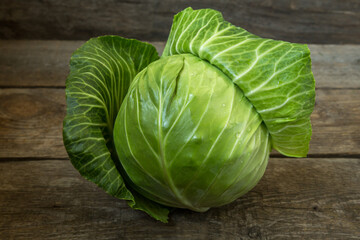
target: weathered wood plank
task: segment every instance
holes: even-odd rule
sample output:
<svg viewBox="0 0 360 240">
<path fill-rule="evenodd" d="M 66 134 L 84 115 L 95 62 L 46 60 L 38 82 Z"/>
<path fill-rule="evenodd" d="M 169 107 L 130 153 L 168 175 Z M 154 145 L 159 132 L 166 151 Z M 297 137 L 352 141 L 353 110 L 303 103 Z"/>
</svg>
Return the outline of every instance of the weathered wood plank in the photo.
<svg viewBox="0 0 360 240">
<path fill-rule="evenodd" d="M 251 0 L 237 1 L 225 0 L 221 1 L 207 0 L 180 1 L 176 0 L 164 1 L 131 0 L 115 1 L 111 0 L 84 2 L 80 0 L 54 1 L 31 0 L 26 2 L 19 0 L 2 0 L 0 6 L 0 39 L 87 39 L 93 36 L 108 34 L 116 34 L 133 38 L 161 41 L 166 40 L 170 29 L 174 14 L 189 6 L 195 9 L 202 8 L 212 8 L 221 11 L 227 20 L 252 32 L 261 36 L 297 42 L 318 43 L 360 43 L 360 3 L 356 0 L 337 0 L 325 1 L 301 0 L 255 1 Z"/>
<path fill-rule="evenodd" d="M 19 157 L 66 158 L 67 154 L 63 146 L 62 139 L 62 122 L 65 115 L 65 98 L 64 89 L 55 89 L 37 88 L 29 89 L 6 88 L 0 90 L 0 158 Z M 360 154 L 360 89 L 318 89 L 315 110 L 312 115 L 313 135 L 310 145 L 310 156 L 320 154 L 353 155 Z"/>
<path fill-rule="evenodd" d="M 0 157 L 42 157 L 46 156 L 50 158 L 59 157 L 67 157 L 62 141 L 62 122 L 65 115 L 65 96 L 64 89 L 0 89 Z"/>
<path fill-rule="evenodd" d="M 23 87 L 27 86 L 32 87 L 36 86 L 55 87 L 61 87 L 65 86 L 65 80 L 69 71 L 69 62 L 72 52 L 82 45 L 85 41 L 14 41 L 0 40 L 0 87 Z M 360 45 L 309 45 L 311 51 L 314 74 L 317 88 L 360 88 Z M 160 54 L 162 52 L 165 44 L 164 42 L 152 42 L 157 48 Z"/>
<path fill-rule="evenodd" d="M 84 41 L 73 42 L 71 41 L 0 41 L 0 87 L 39 86 L 53 86 L 51 87 L 65 86 L 65 80 L 69 71 L 69 63 L 72 52 L 76 50 Z"/>
<path fill-rule="evenodd" d="M 360 89 L 350 90 L 317 89 L 316 94 L 316 100 L 314 112 L 311 116 L 313 131 L 312 139 L 310 143 L 310 147 L 309 154 L 333 154 L 342 155 L 353 154 L 355 155 L 360 153 Z"/>
<path fill-rule="evenodd" d="M 115 199 L 82 178 L 67 160 L 20 161 L 0 162 L 0 239 L 358 239 L 360 235 L 360 159 L 296 159 L 281 158 L 270 160 L 268 168 L 262 180 L 253 190 L 230 205 L 210 210 L 205 213 L 197 213 L 185 210 L 177 210 L 171 214 L 170 224 L 163 224 L 152 219 L 142 212 L 131 210 L 124 201 Z"/>
<path fill-rule="evenodd" d="M 311 53 L 312 63 L 312 68 L 316 83 L 316 88 L 360 88 L 360 45 L 309 45 Z"/>
</svg>

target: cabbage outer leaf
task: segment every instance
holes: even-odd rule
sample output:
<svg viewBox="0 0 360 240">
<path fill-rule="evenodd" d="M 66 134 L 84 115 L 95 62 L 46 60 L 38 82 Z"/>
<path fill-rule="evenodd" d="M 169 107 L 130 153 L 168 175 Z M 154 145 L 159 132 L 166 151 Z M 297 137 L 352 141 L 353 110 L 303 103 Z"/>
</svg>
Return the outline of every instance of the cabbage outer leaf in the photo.
<svg viewBox="0 0 360 240">
<path fill-rule="evenodd" d="M 73 53 L 70 63 L 70 73 L 66 81 L 66 90 L 67 112 L 63 125 L 63 133 L 64 143 L 72 163 L 82 176 L 95 183 L 111 195 L 121 199 L 125 199 L 132 208 L 144 211 L 156 219 L 166 222 L 169 209 L 142 196 L 125 184 L 123 171 L 115 152 L 113 144 L 113 128 L 115 119 L 123 100 L 127 93 L 129 86 L 135 75 L 152 62 L 159 58 L 155 48 L 149 44 L 116 36 L 104 36 L 91 39 Z"/>
<path fill-rule="evenodd" d="M 286 156 L 303 157 L 307 154 L 312 131 L 311 130 L 310 115 L 313 111 L 315 100 L 315 84 L 311 68 L 310 51 L 306 45 L 292 43 L 261 38 L 252 34 L 241 28 L 235 26 L 224 20 L 220 12 L 210 9 L 194 10 L 188 8 L 175 16 L 169 37 L 164 52 L 162 56 L 189 53 L 207 61 L 217 67 L 231 79 L 243 92 L 261 116 L 270 134 L 273 148 Z"/>
</svg>

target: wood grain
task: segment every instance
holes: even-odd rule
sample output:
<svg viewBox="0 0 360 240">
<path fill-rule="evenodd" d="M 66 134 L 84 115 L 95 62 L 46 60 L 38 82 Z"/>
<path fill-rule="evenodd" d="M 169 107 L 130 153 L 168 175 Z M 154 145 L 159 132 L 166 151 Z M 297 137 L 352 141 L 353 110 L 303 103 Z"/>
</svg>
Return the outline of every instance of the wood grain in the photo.
<svg viewBox="0 0 360 240">
<path fill-rule="evenodd" d="M 19 89 L 15 88 L 0 88 L 0 158 L 66 158 L 67 154 L 63 145 L 62 138 L 62 122 L 65 115 L 66 106 L 64 89 L 30 88 Z M 313 135 L 310 145 L 309 156 L 322 155 L 335 155 L 339 156 L 360 154 L 360 89 L 317 89 L 316 104 L 315 109 L 312 115 Z"/>
<path fill-rule="evenodd" d="M 316 88 L 348 88 L 352 89 L 356 88 L 360 88 L 360 45 L 309 45 L 312 61 L 312 69 L 316 82 Z"/>
<path fill-rule="evenodd" d="M 69 63 L 72 52 L 82 45 L 85 41 L 14 41 L 0 40 L 0 87 L 64 87 L 66 78 L 69 71 Z M 313 71 L 316 81 L 316 88 L 360 88 L 360 45 L 309 45 L 311 52 Z M 162 53 L 165 43 L 163 42 L 151 42 L 157 48 L 159 53 Z"/>
<path fill-rule="evenodd" d="M 68 41 L 0 41 L 0 87 L 42 86 L 48 87 L 49 86 L 56 87 L 61 86 L 65 86 L 65 80 L 69 72 L 69 64 L 71 55 L 73 51 L 80 47 L 83 41 L 74 42 Z"/>
<path fill-rule="evenodd" d="M 226 19 L 260 36 L 297 42 L 318 43 L 360 43 L 360 2 L 355 0 L 312 1 L 308 0 L 222 1 L 174 1 L 139 0 L 121 1 L 108 0 L 100 1 L 2 0 L 0 4 L 0 39 L 84 39 L 80 41 L 0 40 L 0 239 L 205 239 L 360 239 L 360 45 L 310 45 L 317 91 L 315 111 L 312 115 L 313 137 L 310 146 L 310 159 L 276 158 L 277 154 L 273 154 L 264 177 L 254 189 L 234 203 L 202 213 L 178 209 L 172 212 L 169 225 L 154 220 L 142 212 L 130 209 L 125 202 L 109 196 L 95 185 L 82 178 L 69 162 L 62 140 L 62 123 L 66 110 L 64 89 L 71 53 L 88 39 L 97 35 L 114 34 L 141 39 L 166 41 L 174 13 L 189 5 L 195 8 L 211 7 L 222 11 Z M 161 53 L 165 42 L 156 42 L 155 45 Z"/>
<path fill-rule="evenodd" d="M 323 154 L 338 155 L 342 156 L 349 155 L 360 155 L 360 89 L 339 90 L 337 89 L 318 89 L 316 92 L 316 98 L 315 109 L 311 117 L 313 132 L 309 153 L 310 155 Z"/>
<path fill-rule="evenodd" d="M 42 157 L 46 156 L 51 158 L 58 157 L 67 157 L 62 140 L 62 122 L 65 115 L 65 96 L 64 89 L 0 89 L 0 157 Z"/>
<path fill-rule="evenodd" d="M 23 1 L 19 0 L 2 0 L 0 4 L 0 38 L 7 39 L 58 39 L 62 40 L 85 39 L 95 36 L 107 34 L 113 34 L 145 40 L 166 41 L 173 18 L 176 13 L 189 6 L 195 9 L 204 8 L 213 8 L 222 12 L 226 20 L 251 32 L 260 36 L 297 42 L 314 43 L 360 43 L 360 3 L 356 0 L 330 0 L 326 1 L 316 0 L 294 0 L 290 1 L 282 0 L 273 1 L 249 0 L 237 1 L 225 0 L 221 1 L 211 0 L 194 0 L 190 1 L 180 0 L 159 1 L 155 0 L 128 0 L 116 1 L 112 0 L 94 1 L 68 0 L 64 1 L 36 0 Z"/>
<path fill-rule="evenodd" d="M 170 224 L 163 224 L 152 219 L 142 212 L 131 210 L 124 201 L 118 200 L 108 195 L 91 183 L 83 179 L 67 160 L 20 161 L 0 162 L 0 239 L 360 239 L 360 171 L 360 159 L 295 159 L 281 158 L 271 160 L 263 178 L 253 190 L 233 203 L 224 207 L 212 209 L 205 213 L 197 213 L 185 210 L 176 210 L 170 215 Z"/>
</svg>

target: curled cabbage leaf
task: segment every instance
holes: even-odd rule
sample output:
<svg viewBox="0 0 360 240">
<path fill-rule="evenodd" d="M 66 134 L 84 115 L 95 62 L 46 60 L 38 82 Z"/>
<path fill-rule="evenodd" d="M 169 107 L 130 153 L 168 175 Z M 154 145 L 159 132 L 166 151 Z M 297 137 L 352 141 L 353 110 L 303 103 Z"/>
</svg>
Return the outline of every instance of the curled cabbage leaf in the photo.
<svg viewBox="0 0 360 240">
<path fill-rule="evenodd" d="M 188 8 L 175 16 L 169 37 L 163 55 L 159 58 L 154 47 L 149 44 L 116 36 L 107 36 L 91 39 L 74 53 L 70 61 L 71 70 L 66 84 L 67 112 L 64 122 L 64 143 L 72 163 L 85 178 L 95 183 L 115 197 L 127 200 L 132 208 L 142 210 L 160 221 L 167 222 L 169 210 L 173 207 L 190 209 L 201 212 L 233 201 L 253 188 L 264 174 L 271 150 L 275 149 L 286 156 L 303 157 L 307 155 L 311 133 L 310 115 L 313 110 L 315 98 L 315 84 L 311 69 L 310 52 L 306 45 L 261 38 L 225 21 L 219 12 L 209 9 L 195 10 Z"/>
</svg>

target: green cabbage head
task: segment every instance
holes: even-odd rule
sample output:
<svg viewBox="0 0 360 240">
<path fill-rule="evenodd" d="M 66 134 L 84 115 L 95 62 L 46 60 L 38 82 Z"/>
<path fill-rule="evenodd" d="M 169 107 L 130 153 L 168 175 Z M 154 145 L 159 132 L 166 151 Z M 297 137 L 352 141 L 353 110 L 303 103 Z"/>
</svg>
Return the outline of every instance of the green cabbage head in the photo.
<svg viewBox="0 0 360 240">
<path fill-rule="evenodd" d="M 307 155 L 311 133 L 310 115 L 313 110 L 315 98 L 315 89 L 309 49 L 304 45 L 261 38 L 223 20 L 221 13 L 210 9 L 194 10 L 188 8 L 175 16 L 171 32 L 164 51 L 160 59 L 154 47 L 149 44 L 116 36 L 105 36 L 92 39 L 74 52 L 70 62 L 71 70 L 66 84 L 67 112 L 64 122 L 64 143 L 73 164 L 84 177 L 95 183 L 115 197 L 127 200 L 132 208 L 142 210 L 158 220 L 166 222 L 170 207 L 185 208 L 200 212 L 232 202 L 253 188 L 263 176 L 272 149 L 290 157 L 303 157 Z"/>
</svg>

